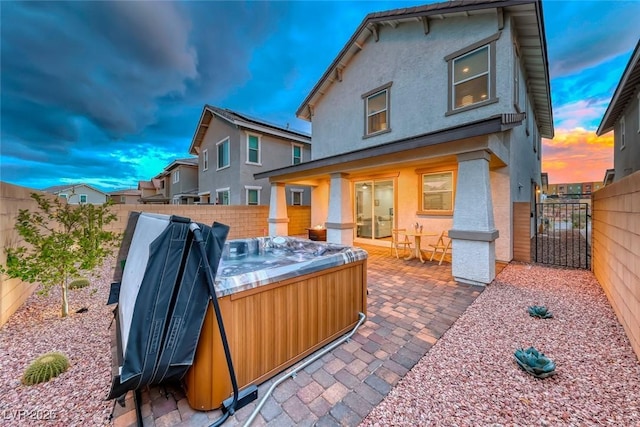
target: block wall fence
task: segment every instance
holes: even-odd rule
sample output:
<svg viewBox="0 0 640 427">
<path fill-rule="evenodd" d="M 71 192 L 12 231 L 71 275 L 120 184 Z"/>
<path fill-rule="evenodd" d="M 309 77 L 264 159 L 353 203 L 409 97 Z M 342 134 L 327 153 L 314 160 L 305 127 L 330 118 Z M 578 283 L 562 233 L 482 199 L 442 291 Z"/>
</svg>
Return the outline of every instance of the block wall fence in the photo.
<svg viewBox="0 0 640 427">
<path fill-rule="evenodd" d="M 592 259 L 593 271 L 631 342 L 636 354 L 640 360 L 640 172 L 636 172 L 593 193 L 592 198 Z"/>
<path fill-rule="evenodd" d="M 230 226 L 229 239 L 236 239 L 268 235 L 269 206 L 232 206 L 210 205 L 165 205 L 123 204 L 111 206 L 111 211 L 117 216 L 117 220 L 105 227 L 108 231 L 123 232 L 130 212 L 134 211 L 183 216 L 200 223 L 211 224 L 216 221 Z M 30 196 L 33 192 L 45 194 L 40 191 L 0 182 L 0 265 L 4 265 L 6 261 L 5 247 L 20 245 L 22 241 L 15 229 L 15 219 L 20 209 L 35 209 L 37 205 Z M 17 279 L 10 279 L 0 274 L 0 326 L 4 325 L 8 319 L 36 289 L 37 285 L 25 283 Z M 289 235 L 305 236 L 310 225 L 311 211 L 310 206 L 288 206 L 289 224 Z"/>
</svg>

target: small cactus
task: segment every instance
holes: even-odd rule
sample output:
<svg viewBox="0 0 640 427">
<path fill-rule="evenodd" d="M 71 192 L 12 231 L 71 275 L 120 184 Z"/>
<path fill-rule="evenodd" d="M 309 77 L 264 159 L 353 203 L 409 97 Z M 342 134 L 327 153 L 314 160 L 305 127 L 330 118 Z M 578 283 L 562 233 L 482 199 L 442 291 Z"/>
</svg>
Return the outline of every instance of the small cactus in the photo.
<svg viewBox="0 0 640 427">
<path fill-rule="evenodd" d="M 39 383 L 48 381 L 53 378 L 66 371 L 70 365 L 66 356 L 57 352 L 50 352 L 39 357 L 28 366 L 23 375 L 22 382 L 26 385 L 33 385 Z"/>
<path fill-rule="evenodd" d="M 542 319 L 553 318 L 553 314 L 550 312 L 548 310 L 545 306 L 530 306 L 528 309 L 530 316 L 540 318 Z"/>
<path fill-rule="evenodd" d="M 78 278 L 69 283 L 68 288 L 69 289 L 71 290 L 84 288 L 90 285 L 89 279 L 85 278 Z"/>
<path fill-rule="evenodd" d="M 514 352 L 514 356 L 518 365 L 524 370 L 530 374 L 538 378 L 545 378 L 555 374 L 555 363 L 550 359 L 533 347 L 530 347 L 524 351 L 522 348 L 518 349 Z"/>
</svg>

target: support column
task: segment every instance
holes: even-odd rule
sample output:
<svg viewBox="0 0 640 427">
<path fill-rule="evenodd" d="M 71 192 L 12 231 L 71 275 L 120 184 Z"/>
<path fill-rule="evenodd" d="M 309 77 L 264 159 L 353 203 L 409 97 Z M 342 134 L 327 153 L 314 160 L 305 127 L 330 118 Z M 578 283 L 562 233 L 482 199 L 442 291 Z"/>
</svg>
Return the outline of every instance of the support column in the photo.
<svg viewBox="0 0 640 427">
<path fill-rule="evenodd" d="M 329 208 L 326 225 L 327 233 L 327 242 L 349 245 L 353 244 L 354 225 L 353 220 L 353 211 L 351 201 L 351 187 L 350 182 L 347 178 L 348 175 L 343 173 L 336 173 L 331 174 L 329 195 Z"/>
<path fill-rule="evenodd" d="M 453 229 L 449 231 L 449 236 L 452 240 L 452 273 L 456 281 L 477 285 L 487 285 L 495 278 L 495 241 L 498 237 L 498 231 L 495 227 L 494 221 L 489 168 L 490 153 L 483 150 L 458 155 L 458 168 L 453 225 Z"/>
<path fill-rule="evenodd" d="M 287 210 L 285 185 L 284 183 L 272 182 L 271 187 L 268 224 L 269 222 L 269 235 L 274 236 L 278 235 L 283 236 L 288 236 L 288 226 L 289 220 Z"/>
</svg>

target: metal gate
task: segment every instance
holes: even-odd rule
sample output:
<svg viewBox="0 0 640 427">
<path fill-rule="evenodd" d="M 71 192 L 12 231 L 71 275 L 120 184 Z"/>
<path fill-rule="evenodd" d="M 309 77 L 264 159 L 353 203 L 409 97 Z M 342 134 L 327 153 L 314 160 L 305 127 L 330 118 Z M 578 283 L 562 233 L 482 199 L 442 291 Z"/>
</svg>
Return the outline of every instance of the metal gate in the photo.
<svg viewBox="0 0 640 427">
<path fill-rule="evenodd" d="M 591 253 L 591 224 L 590 205 L 586 203 L 561 203 L 547 202 L 536 204 L 535 215 L 535 222 L 537 229 L 534 248 L 534 258 L 537 263 L 541 263 L 573 268 L 590 269 Z"/>
</svg>

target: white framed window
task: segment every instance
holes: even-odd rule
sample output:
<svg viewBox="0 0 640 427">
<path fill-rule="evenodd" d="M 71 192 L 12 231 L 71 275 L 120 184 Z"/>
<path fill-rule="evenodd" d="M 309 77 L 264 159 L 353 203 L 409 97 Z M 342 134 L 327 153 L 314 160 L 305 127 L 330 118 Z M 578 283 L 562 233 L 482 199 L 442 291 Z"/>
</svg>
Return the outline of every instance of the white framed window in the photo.
<svg viewBox="0 0 640 427">
<path fill-rule="evenodd" d="M 453 215 L 454 191 L 454 171 L 440 171 L 442 172 L 422 173 L 420 186 L 421 190 L 420 205 L 420 213 L 447 215 Z"/>
<path fill-rule="evenodd" d="M 61 198 L 66 199 L 64 200 L 68 199 L 68 194 L 64 193 L 60 193 L 57 195 Z"/>
<path fill-rule="evenodd" d="M 125 203 L 126 201 L 126 196 L 122 195 L 120 197 L 120 201 L 121 203 Z"/>
<path fill-rule="evenodd" d="M 260 195 L 262 187 L 258 186 L 245 186 L 246 196 L 246 204 L 249 205 L 259 205 L 260 203 Z"/>
<path fill-rule="evenodd" d="M 499 101 L 496 96 L 495 83 L 496 74 L 495 69 L 495 41 L 499 38 L 501 33 L 499 32 L 495 34 L 445 57 L 448 64 L 449 85 L 448 90 L 448 106 L 445 116 L 489 104 Z"/>
<path fill-rule="evenodd" d="M 291 189 L 291 205 L 296 206 L 301 206 L 302 204 L 304 190 L 302 189 Z"/>
<path fill-rule="evenodd" d="M 390 131 L 390 89 L 392 82 L 388 83 L 362 95 L 364 100 L 365 116 L 365 137 L 381 133 Z"/>
<path fill-rule="evenodd" d="M 229 137 L 217 142 L 217 168 L 218 170 L 226 168 L 230 166 L 230 142 Z"/>
<path fill-rule="evenodd" d="M 203 159 L 203 171 L 209 170 L 208 169 L 209 165 L 209 162 L 208 149 L 204 149 L 202 153 Z"/>
<path fill-rule="evenodd" d="M 230 192 L 228 187 L 226 188 L 216 189 L 216 202 L 214 202 L 218 205 L 229 205 L 230 203 Z"/>
<path fill-rule="evenodd" d="M 302 162 L 303 158 L 303 146 L 299 144 L 292 144 L 292 164 L 298 164 Z"/>
<path fill-rule="evenodd" d="M 623 115 L 620 120 L 620 148 L 621 150 L 625 148 L 626 144 L 626 129 L 625 118 Z"/>
<path fill-rule="evenodd" d="M 82 204 L 86 204 L 87 202 L 87 195 L 85 194 L 80 194 L 79 197 L 79 202 Z"/>
<path fill-rule="evenodd" d="M 179 182 L 180 178 L 180 172 L 177 168 L 172 174 L 173 182 L 174 184 Z"/>
<path fill-rule="evenodd" d="M 514 62 L 513 73 L 513 79 L 514 91 L 513 95 L 514 101 L 514 105 L 520 113 L 519 107 L 520 109 L 520 103 L 519 95 L 520 89 L 519 85 L 520 77 L 520 60 L 518 47 L 516 43 L 513 43 L 513 50 L 514 53 L 513 58 Z"/>
<path fill-rule="evenodd" d="M 246 163 L 248 164 L 261 165 L 261 138 L 259 135 L 247 133 L 247 158 Z"/>
<path fill-rule="evenodd" d="M 180 196 L 176 196 L 178 195 L 174 196 L 173 195 L 172 204 L 177 205 L 181 204 L 180 203 Z"/>
</svg>

